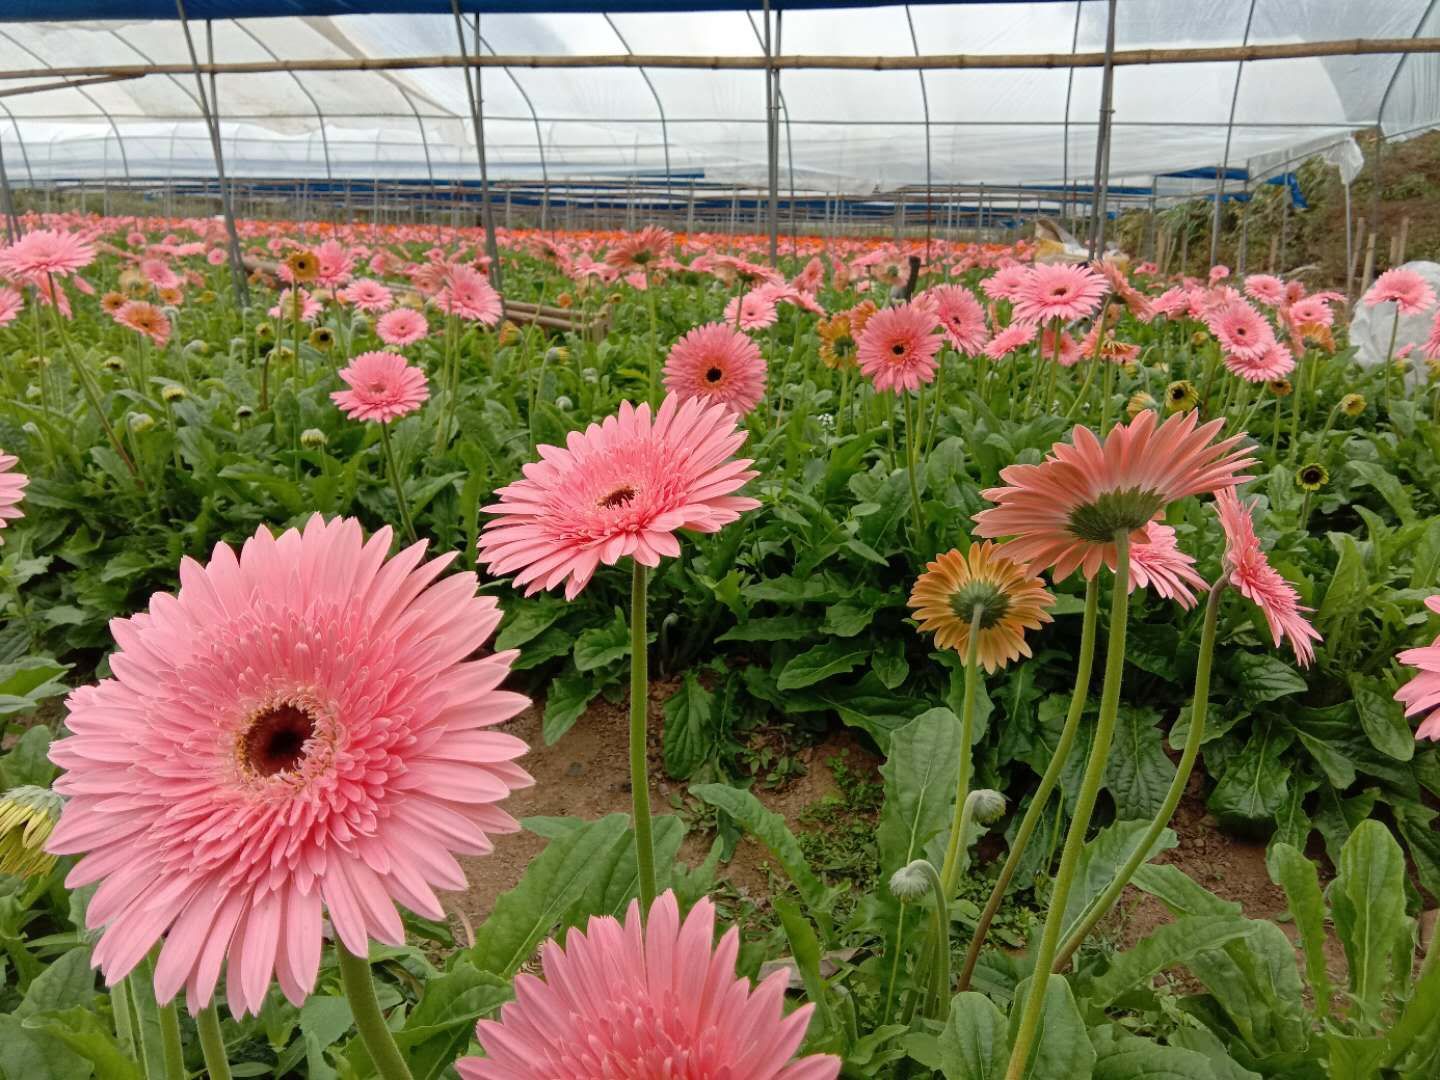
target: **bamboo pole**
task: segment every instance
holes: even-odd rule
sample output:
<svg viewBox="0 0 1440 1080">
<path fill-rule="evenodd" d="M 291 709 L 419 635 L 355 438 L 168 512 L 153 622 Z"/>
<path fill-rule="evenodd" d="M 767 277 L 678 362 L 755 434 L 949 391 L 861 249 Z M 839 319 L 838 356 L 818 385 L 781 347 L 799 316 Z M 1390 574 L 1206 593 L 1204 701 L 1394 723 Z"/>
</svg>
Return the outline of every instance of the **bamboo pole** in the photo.
<svg viewBox="0 0 1440 1080">
<path fill-rule="evenodd" d="M 1372 283 L 1374 274 L 1376 257 L 1376 242 L 1377 234 L 1372 230 L 1367 240 L 1364 267 L 1361 286 L 1361 295 L 1368 291 Z"/>
<path fill-rule="evenodd" d="M 1360 259 L 1365 246 L 1367 226 L 1366 218 L 1361 216 L 1356 220 L 1355 234 L 1351 255 L 1347 269 L 1347 297 L 1352 304 L 1355 298 L 1355 281 L 1360 269 Z"/>
<path fill-rule="evenodd" d="M 1393 261 L 1393 265 L 1402 265 L 1406 260 L 1406 256 L 1411 219 L 1409 215 L 1402 216 L 1400 230 L 1398 236 L 1398 247 L 1397 256 Z"/>
<path fill-rule="evenodd" d="M 201 73 L 249 74 L 485 67 L 584 69 L 589 68 L 656 68 L 702 70 L 841 70 L 890 71 L 976 69 L 1056 69 L 1105 67 L 1108 54 L 1100 51 L 1079 53 L 959 54 L 860 57 L 839 55 L 792 54 L 767 58 L 763 56 L 698 56 L 631 54 L 538 54 L 335 58 L 207 63 L 199 66 Z M 1440 53 L 1440 38 L 1364 38 L 1235 46 L 1133 49 L 1115 52 L 1108 62 L 1114 67 L 1225 62 L 1248 62 L 1338 56 Z M 0 80 L 102 76 L 182 75 L 195 72 L 191 65 L 180 63 L 123 64 L 0 70 Z"/>
</svg>

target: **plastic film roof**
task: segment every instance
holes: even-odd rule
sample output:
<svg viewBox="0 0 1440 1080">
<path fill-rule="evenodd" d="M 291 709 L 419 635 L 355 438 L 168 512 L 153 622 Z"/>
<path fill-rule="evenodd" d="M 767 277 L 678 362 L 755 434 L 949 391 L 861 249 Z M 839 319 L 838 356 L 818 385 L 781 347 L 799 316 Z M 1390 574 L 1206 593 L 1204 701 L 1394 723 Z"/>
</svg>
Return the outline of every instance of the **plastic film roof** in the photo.
<svg viewBox="0 0 1440 1080">
<path fill-rule="evenodd" d="M 781 72 L 780 167 L 782 188 L 854 194 L 911 185 L 1088 183 L 1094 171 L 1101 68 L 932 71 L 788 70 Z M 1111 183 L 1150 186 L 1155 175 L 1208 167 L 1211 180 L 1173 181 L 1171 187 L 1210 187 L 1218 165 L 1269 172 L 1371 126 L 1402 136 L 1440 123 L 1440 53 L 1118 67 L 1115 76 Z M 762 71 L 484 68 L 486 155 L 492 180 L 657 179 L 668 168 L 682 182 L 767 184 L 766 79 Z M 227 173 L 239 177 L 474 180 L 478 170 L 465 76 L 459 69 L 221 75 L 215 81 Z M 214 176 L 215 167 L 193 77 L 187 73 L 0 96 L 0 144 L 12 181 Z M 1106 0 L 822 7 L 790 4 L 779 19 L 779 53 L 885 55 L 1099 51 L 1105 47 Z M 1116 49 L 1423 37 L 1440 34 L 1440 7 L 1427 0 L 1118 0 Z M 390 8 L 379 13 L 222 18 L 222 12 L 308 9 L 301 0 L 191 3 L 191 27 L 202 60 L 236 61 L 453 55 L 459 52 L 455 19 L 447 13 L 395 13 L 395 8 L 448 11 L 448 0 L 328 1 L 320 9 Z M 763 15 L 755 4 L 700 4 L 720 10 L 634 10 L 658 5 L 616 2 L 611 10 L 501 11 L 567 4 L 487 4 L 476 43 L 467 17 L 465 50 L 507 55 L 616 53 L 762 56 Z M 0 23 L 0 69 L 189 62 L 181 24 L 170 18 Z M 174 9 L 169 1 L 10 0 L 4 19 L 39 10 L 62 15 Z M 57 81 L 39 76 L 0 83 L 0 91 Z"/>
</svg>

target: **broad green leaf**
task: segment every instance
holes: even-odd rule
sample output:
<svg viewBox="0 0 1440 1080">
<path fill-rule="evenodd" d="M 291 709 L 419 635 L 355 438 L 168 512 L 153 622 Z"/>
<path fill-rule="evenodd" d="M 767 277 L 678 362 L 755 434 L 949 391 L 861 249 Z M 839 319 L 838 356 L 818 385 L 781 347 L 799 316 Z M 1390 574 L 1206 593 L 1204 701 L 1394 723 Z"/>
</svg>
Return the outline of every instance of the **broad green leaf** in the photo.
<svg viewBox="0 0 1440 1080">
<path fill-rule="evenodd" d="M 1375 749 L 1399 761 L 1411 761 L 1415 752 L 1415 737 L 1404 715 L 1404 710 L 1379 680 L 1352 673 L 1349 679 L 1349 685 L 1357 712 L 1365 732 Z"/>
<path fill-rule="evenodd" d="M 1066 907 L 1062 938 L 1070 933 L 1083 917 L 1088 907 L 1110 884 L 1141 841 L 1150 821 L 1121 821 L 1106 827 L 1084 845 L 1078 861 Z M 1167 827 L 1156 839 L 1146 860 L 1174 847 L 1179 843 L 1176 834 Z"/>
<path fill-rule="evenodd" d="M 1097 1056 L 1092 1080 L 1214 1080 L 1215 1073 L 1209 1061 L 1203 1054 L 1179 1047 L 1162 1045 L 1149 1039 L 1124 1034 L 1113 1037 L 1107 1029 L 1104 1037 L 1093 1039 Z"/>
<path fill-rule="evenodd" d="M 946 1025 L 938 1037 L 940 1067 L 947 1080 L 1000 1080 L 1004 1075 L 1010 1052 L 1006 1031 L 1006 1018 L 991 1000 L 981 993 L 969 991 L 954 995 Z"/>
<path fill-rule="evenodd" d="M 687 672 L 679 688 L 663 705 L 665 720 L 663 740 L 664 762 L 668 774 L 678 780 L 688 779 L 717 749 L 719 733 L 715 711 L 715 695 L 704 687 L 692 672 Z"/>
<path fill-rule="evenodd" d="M 15 1010 L 15 1015 L 24 1018 L 40 1012 L 65 1009 L 73 1007 L 90 1007 L 96 995 L 96 974 L 90 963 L 90 947 L 82 946 L 66 951 L 30 983 L 22 1000 Z"/>
<path fill-rule="evenodd" d="M 1328 1054 L 1326 1080 L 1372 1080 L 1381 1074 L 1379 1067 L 1385 1058 L 1387 1048 L 1386 1039 L 1379 1037 L 1360 1037 L 1327 1030 L 1325 1037 Z"/>
<path fill-rule="evenodd" d="M 93 1074 L 93 1067 L 91 1063 L 60 1040 L 37 1030 L 25 1030 L 19 1017 L 12 1014 L 0 1014 L 0 1076 L 8 1080 L 88 1080 Z"/>
<path fill-rule="evenodd" d="M 552 745 L 572 727 L 603 687 L 601 680 L 574 675 L 563 675 L 552 680 L 547 693 L 542 726 L 545 745 Z"/>
<path fill-rule="evenodd" d="M 562 927 L 583 926 L 591 916 L 604 915 L 620 918 L 626 914 L 630 901 L 638 895 L 638 873 L 633 829 L 627 828 L 611 845 L 607 851 L 596 856 L 596 868 L 588 886 L 561 919 Z M 652 832 L 657 888 L 662 891 L 669 886 L 678 852 L 685 835 L 685 828 L 680 819 L 672 815 L 660 815 L 653 819 Z M 590 823 L 567 817 L 527 817 L 521 821 L 525 829 L 550 839 L 584 828 Z"/>
<path fill-rule="evenodd" d="M 1320 781 L 1312 776 L 1297 775 L 1293 777 L 1285 798 L 1275 816 L 1275 829 L 1270 838 L 1267 854 L 1267 863 L 1276 845 L 1283 842 L 1303 851 L 1314 826 L 1305 808 L 1306 798 L 1319 786 Z"/>
<path fill-rule="evenodd" d="M 897 636 L 884 638 L 877 645 L 871 659 L 872 668 L 882 685 L 888 690 L 893 690 L 902 685 L 909 673 L 909 665 L 906 658 L 905 639 Z"/>
<path fill-rule="evenodd" d="M 1379 464 L 1361 459 L 1351 459 L 1348 463 L 1349 470 L 1358 477 L 1361 483 L 1368 484 L 1376 489 L 1395 512 L 1402 524 L 1413 521 L 1416 515 L 1409 493 L 1399 479 L 1392 473 Z"/>
<path fill-rule="evenodd" d="M 1276 924 L 1264 921 L 1250 921 L 1251 933 L 1217 948 L 1201 951 L 1187 962 L 1187 969 L 1211 991 L 1216 1006 L 1224 1012 L 1227 1022 L 1233 1026 L 1250 1057 L 1297 1053 L 1308 1047 L 1310 1022 L 1302 1004 L 1303 992 L 1293 943 Z"/>
<path fill-rule="evenodd" d="M 787 640 L 798 640 L 813 637 L 816 630 L 815 619 L 797 615 L 788 615 L 764 618 L 753 618 L 730 629 L 716 638 L 716 642 L 767 642 Z"/>
<path fill-rule="evenodd" d="M 28 1031 L 37 1031 L 59 1040 L 70 1050 L 93 1064 L 96 1076 L 108 1080 L 144 1080 L 142 1070 L 121 1049 L 107 1025 L 103 1025 L 95 1012 L 85 1007 L 76 1006 L 65 1010 L 38 1013 L 21 1020 L 23 1027 Z"/>
<path fill-rule="evenodd" d="M 829 898 L 824 886 L 810 868 L 798 841 L 788 827 L 783 817 L 765 808 L 752 793 L 724 784 L 693 785 L 689 791 L 701 800 L 726 812 L 744 829 L 764 845 L 776 859 L 796 886 L 805 902 L 814 910 L 823 910 L 829 906 Z"/>
<path fill-rule="evenodd" d="M 1354 828 L 1373 814 L 1379 793 L 1377 788 L 1368 788 L 1349 798 L 1342 797 L 1338 790 L 1327 785 L 1321 785 L 1318 791 L 1317 807 L 1314 817 L 1316 827 L 1320 832 L 1324 841 L 1327 855 L 1333 863 L 1338 865 L 1343 847 L 1350 837 Z"/>
<path fill-rule="evenodd" d="M 864 661 L 868 653 L 868 647 L 857 647 L 841 642 L 829 642 L 814 647 L 792 658 L 778 675 L 777 686 L 781 691 L 806 688 L 832 676 L 848 672 Z"/>
<path fill-rule="evenodd" d="M 475 944 L 469 955 L 477 968 L 507 977 L 513 974 L 555 926 L 569 906 L 584 892 L 598 869 L 597 859 L 628 826 L 626 815 L 616 813 L 553 839 L 533 861 L 518 884 L 498 898 L 489 917 L 476 931 Z"/>
<path fill-rule="evenodd" d="M 0 665 L 0 717 L 25 714 L 34 710 L 43 700 L 66 693 L 68 688 L 59 678 L 70 669 L 70 665 L 63 665 L 47 657 L 33 656 Z"/>
<path fill-rule="evenodd" d="M 1223 820 L 1250 823 L 1271 820 L 1284 801 L 1291 772 L 1281 757 L 1292 740 L 1292 734 L 1275 723 L 1261 722 L 1253 731 L 1242 753 L 1230 763 L 1208 800 L 1209 808 Z"/>
<path fill-rule="evenodd" d="M 514 996 L 509 980 L 478 970 L 462 955 L 450 970 L 426 981 L 421 999 L 395 1036 L 396 1042 L 405 1056 L 414 1080 L 436 1080 L 468 1044 L 478 1019 L 489 1014 Z"/>
<path fill-rule="evenodd" d="M 1025 1080 L 1091 1080 L 1097 1054 L 1091 1044 L 1068 981 L 1062 975 L 1050 974 L 1047 983 L 1041 1020 L 1034 1045 L 1024 1074 Z M 1018 1005 L 1010 1013 L 1007 1041 L 1013 1044 L 1022 1011 Z M 1027 992 L 1033 987 L 1033 980 L 1027 979 L 1022 986 Z"/>
<path fill-rule="evenodd" d="M 1152 710 L 1121 705 L 1112 750 L 1106 764 L 1105 785 L 1115 802 L 1117 819 L 1152 819 L 1162 805 L 1169 787 L 1175 776 L 1176 768 L 1164 751 L 1162 735 L 1158 727 L 1159 715 Z"/>
<path fill-rule="evenodd" d="M 1324 627 L 1351 614 L 1356 606 L 1361 603 L 1368 592 L 1369 584 L 1362 551 L 1356 541 L 1352 537 L 1342 534 L 1331 534 L 1331 540 L 1338 550 L 1339 559 L 1315 619 Z"/>
<path fill-rule="evenodd" d="M 1207 1059 L 1215 1080 L 1262 1080 L 1260 1074 L 1243 1067 L 1231 1056 L 1224 1042 L 1207 1028 L 1181 1027 L 1168 1036 L 1170 1044 L 1202 1054 Z"/>
<path fill-rule="evenodd" d="M 1148 986 L 1150 979 L 1169 968 L 1187 965 L 1200 954 L 1253 933 L 1255 924 L 1240 917 L 1229 915 L 1196 915 L 1183 917 L 1162 925 L 1131 948 L 1113 957 L 1109 967 L 1090 984 L 1086 998 L 1092 1006 L 1103 1008 L 1137 986 Z"/>
<path fill-rule="evenodd" d="M 500 651 L 521 647 L 536 638 L 571 608 L 569 604 L 545 593 L 533 598 L 513 600 L 507 603 L 506 617 L 495 641 L 495 650 Z"/>
<path fill-rule="evenodd" d="M 815 1018 L 818 1022 L 818 1033 L 828 1032 L 835 1026 L 828 991 L 820 970 L 821 958 L 820 943 L 812 924 L 794 901 L 783 897 L 774 897 L 772 902 L 776 912 L 780 917 L 792 955 L 806 989 L 806 995 L 816 1006 Z"/>
<path fill-rule="evenodd" d="M 630 628 L 624 613 L 617 607 L 614 619 L 605 626 L 585 630 L 576 639 L 574 649 L 574 661 L 576 670 L 583 673 L 603 667 L 630 654 Z"/>
<path fill-rule="evenodd" d="M 1324 952 L 1325 936 L 1325 907 L 1316 866 L 1295 847 L 1283 842 L 1272 846 L 1266 858 L 1272 880 L 1285 891 L 1289 910 L 1298 930 L 1308 978 L 1315 1000 L 1317 1015 L 1323 1019 L 1329 1013 L 1331 990 Z"/>
<path fill-rule="evenodd" d="M 1279 657 L 1270 653 L 1255 654 L 1242 652 L 1234 656 L 1233 663 L 1238 675 L 1239 688 L 1242 699 L 1252 707 L 1287 696 L 1303 692 L 1308 688 L 1305 680 L 1292 667 Z"/>
<path fill-rule="evenodd" d="M 1334 923 L 1349 963 L 1351 995 L 1370 1019 L 1379 1020 L 1394 950 L 1409 921 L 1405 913 L 1404 855 L 1388 828 L 1377 820 L 1360 821 L 1343 847 L 1330 893 Z"/>
<path fill-rule="evenodd" d="M 960 721 L 950 709 L 938 708 L 927 711 L 893 733 L 886 762 L 880 769 L 884 782 L 885 801 L 876 830 L 882 882 L 900 868 L 921 855 L 927 842 L 950 825 L 959 765 Z"/>
<path fill-rule="evenodd" d="M 0 783 L 5 788 L 24 785 L 49 787 L 59 770 L 49 761 L 48 751 L 52 738 L 49 728 L 41 723 L 27 729 L 9 752 L 0 756 Z"/>
<path fill-rule="evenodd" d="M 1240 916 L 1243 910 L 1239 903 L 1225 900 L 1208 891 L 1178 867 L 1170 864 L 1147 863 L 1139 866 L 1131 882 L 1136 887 L 1158 898 L 1174 916 Z"/>
</svg>

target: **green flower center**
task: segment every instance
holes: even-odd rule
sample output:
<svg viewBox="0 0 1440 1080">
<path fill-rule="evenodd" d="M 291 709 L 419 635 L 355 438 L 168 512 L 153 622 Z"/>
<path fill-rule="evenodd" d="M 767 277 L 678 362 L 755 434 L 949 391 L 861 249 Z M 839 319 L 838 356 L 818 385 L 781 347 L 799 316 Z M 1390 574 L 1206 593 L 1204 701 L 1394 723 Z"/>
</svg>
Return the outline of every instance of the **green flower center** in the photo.
<svg viewBox="0 0 1440 1080">
<path fill-rule="evenodd" d="M 1119 531 L 1133 532 L 1145 526 L 1165 504 L 1161 495 L 1146 489 L 1132 488 L 1102 493 L 1092 502 L 1075 507 L 1070 513 L 1067 528 L 1073 535 L 1088 542 L 1099 543 L 1112 542 Z"/>
<path fill-rule="evenodd" d="M 950 599 L 951 607 L 956 616 L 968 624 L 974 620 L 978 609 L 979 615 L 979 629 L 984 630 L 992 628 L 1004 618 L 1011 606 L 1011 598 L 991 581 L 970 581 L 953 593 Z"/>
</svg>

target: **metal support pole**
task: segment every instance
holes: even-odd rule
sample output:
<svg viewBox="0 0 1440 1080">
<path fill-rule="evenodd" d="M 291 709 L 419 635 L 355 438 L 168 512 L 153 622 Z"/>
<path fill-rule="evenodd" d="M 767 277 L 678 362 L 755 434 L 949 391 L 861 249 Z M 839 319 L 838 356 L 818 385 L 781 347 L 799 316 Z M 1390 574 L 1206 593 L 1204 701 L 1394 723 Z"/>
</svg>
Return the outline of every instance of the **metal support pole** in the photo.
<svg viewBox="0 0 1440 1080">
<path fill-rule="evenodd" d="M 198 95 L 203 115 L 210 137 L 227 236 L 232 285 L 238 302 L 242 308 L 249 306 L 249 297 L 230 189 L 226 179 L 218 118 L 206 89 L 183 0 L 175 0 L 190 59 L 194 69 Z"/>
<path fill-rule="evenodd" d="M 1244 200 L 1241 219 L 1241 231 L 1237 264 L 1237 271 L 1242 276 L 1246 273 L 1248 262 L 1248 234 L 1249 212 L 1251 204 L 1248 173 L 1249 171 L 1247 162 L 1247 177 L 1243 182 L 1242 192 L 1246 196 Z"/>
<path fill-rule="evenodd" d="M 1091 259 L 1100 255 L 1104 252 L 1106 203 L 1108 192 L 1108 180 L 1112 123 L 1114 79 L 1114 62 L 1117 9 L 1117 0 L 1109 0 L 1106 45 L 1096 157 L 1096 182 L 1098 189 L 1095 199 L 1095 218 L 1090 247 Z"/>
<path fill-rule="evenodd" d="M 490 192 L 485 147 L 483 116 L 483 85 L 480 67 L 475 67 L 473 84 L 469 66 L 465 70 L 465 82 L 472 116 L 481 184 L 481 209 L 482 225 L 486 235 L 486 249 L 490 262 L 490 276 L 498 290 L 502 286 L 502 274 L 492 208 L 490 204 Z M 452 0 L 452 7 L 461 59 L 465 60 L 468 54 L 459 0 Z"/>
<path fill-rule="evenodd" d="M 7 243 L 14 243 L 21 233 L 21 228 L 16 212 L 11 188 L 6 167 L 3 145 L 3 139 L 0 139 L 0 201 L 3 201 L 3 210 L 5 217 L 5 226 Z"/>
<path fill-rule="evenodd" d="M 1350 183 L 1344 183 L 1345 216 L 1345 244 L 1346 288 L 1347 305 L 1353 302 L 1354 248 L 1354 230 L 1351 187 Z"/>
<path fill-rule="evenodd" d="M 918 74 L 921 94 L 924 124 L 925 150 L 926 215 L 925 230 L 925 263 L 929 266 L 932 236 L 932 150 L 929 107 L 925 73 L 921 70 Z M 917 57 L 921 54 L 909 4 L 905 8 L 905 13 L 914 51 Z"/>
<path fill-rule="evenodd" d="M 1213 210 L 1209 261 L 1212 267 L 1217 264 L 1219 249 L 1219 236 L 1221 227 L 1225 174 L 1228 168 L 1235 116 L 1244 64 L 1242 60 L 1237 62 L 1232 98 L 1227 125 L 1223 156 L 1217 177 L 1215 204 Z M 1257 0 L 1251 0 L 1249 8 L 1242 41 L 1242 48 L 1248 44 Z"/>
<path fill-rule="evenodd" d="M 770 265 L 775 266 L 778 262 L 778 197 L 779 175 L 778 148 L 779 143 L 778 84 L 778 70 L 770 62 L 766 68 L 767 156 L 769 196 L 767 219 Z M 763 0 L 764 29 L 763 38 L 764 53 L 767 61 L 773 61 L 771 30 L 771 10 L 769 0 Z"/>
</svg>

